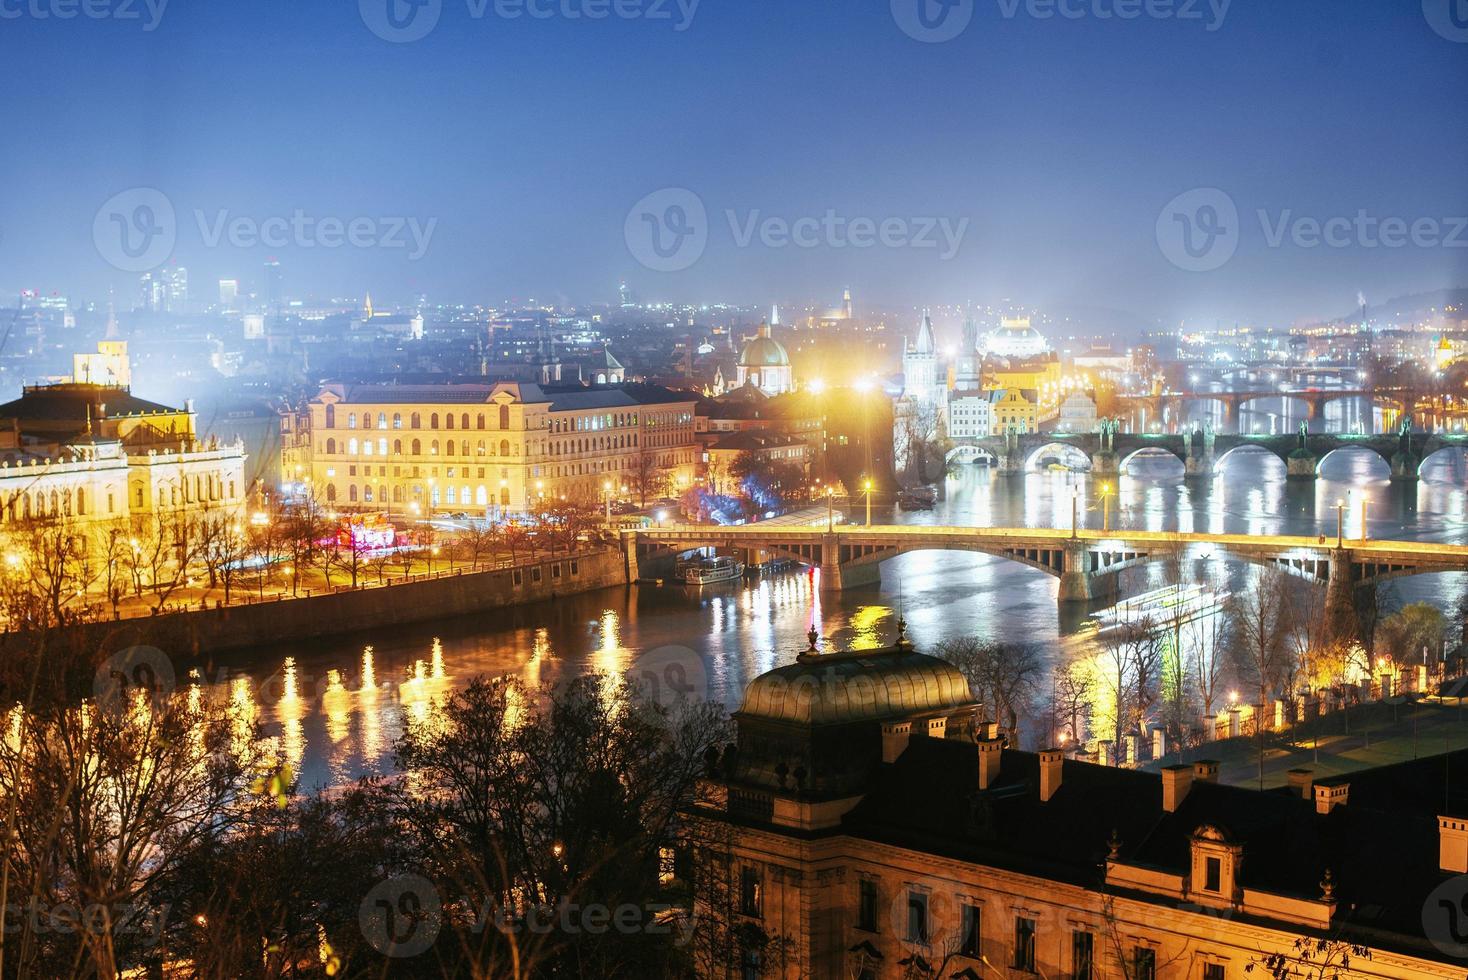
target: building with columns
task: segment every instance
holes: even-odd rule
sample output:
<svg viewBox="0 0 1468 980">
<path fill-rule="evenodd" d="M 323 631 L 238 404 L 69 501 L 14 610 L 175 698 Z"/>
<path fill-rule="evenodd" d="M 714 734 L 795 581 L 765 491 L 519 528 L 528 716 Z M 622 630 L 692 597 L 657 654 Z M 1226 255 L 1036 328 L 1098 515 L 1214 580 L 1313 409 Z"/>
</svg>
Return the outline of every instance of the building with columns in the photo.
<svg viewBox="0 0 1468 980">
<path fill-rule="evenodd" d="M 542 499 L 601 500 L 609 484 L 617 497 L 639 498 L 681 493 L 693 482 L 700 451 L 694 433 L 695 394 L 640 383 L 591 387 L 503 382 L 425 385 L 372 385 L 326 384 L 310 402 L 304 417 L 294 418 L 293 466 L 304 456 L 314 490 L 328 504 L 338 509 L 423 514 L 460 511 L 492 516 L 528 513 Z"/>
<path fill-rule="evenodd" d="M 1468 766 L 1467 751 L 1316 780 L 1308 770 L 1291 771 L 1288 786 L 1264 791 L 1219 783 L 1219 763 L 1202 760 L 1150 772 L 1079 762 L 1062 750 L 1017 751 L 984 716 L 955 665 L 917 652 L 899 629 L 898 641 L 887 649 L 822 653 L 815 632 L 798 659 L 753 679 L 735 719 L 735 743 L 707 754 L 708 773 L 689 815 L 701 828 L 692 854 L 696 922 L 729 924 L 721 961 L 700 964 L 701 976 L 860 980 L 1013 978 L 1231 980 L 1275 975 L 1261 965 L 1265 956 L 1312 957 L 1292 976 L 1461 977 L 1468 942 L 1446 912 L 1468 888 L 1468 780 L 1446 781 L 1447 770 Z"/>
</svg>

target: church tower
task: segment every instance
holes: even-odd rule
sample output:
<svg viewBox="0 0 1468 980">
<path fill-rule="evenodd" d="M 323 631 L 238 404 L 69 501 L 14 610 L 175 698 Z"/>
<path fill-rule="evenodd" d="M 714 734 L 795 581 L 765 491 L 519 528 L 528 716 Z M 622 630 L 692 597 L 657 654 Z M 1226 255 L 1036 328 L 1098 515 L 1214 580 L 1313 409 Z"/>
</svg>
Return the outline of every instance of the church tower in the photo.
<svg viewBox="0 0 1468 980">
<path fill-rule="evenodd" d="M 915 338 L 906 348 L 903 359 L 904 375 L 904 397 L 923 405 L 941 407 L 945 401 L 946 386 L 942 382 L 938 368 L 938 352 L 929 312 L 925 309 Z"/>
</svg>

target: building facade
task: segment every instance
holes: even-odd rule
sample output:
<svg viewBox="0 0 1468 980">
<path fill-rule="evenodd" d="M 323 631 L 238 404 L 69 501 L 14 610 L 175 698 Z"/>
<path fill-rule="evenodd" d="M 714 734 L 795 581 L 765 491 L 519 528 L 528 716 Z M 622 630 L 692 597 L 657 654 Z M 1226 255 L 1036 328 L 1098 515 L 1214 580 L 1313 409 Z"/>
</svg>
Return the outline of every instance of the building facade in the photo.
<svg viewBox="0 0 1468 980">
<path fill-rule="evenodd" d="M 975 394 L 971 394 L 951 399 L 949 406 L 949 420 L 948 435 L 953 439 L 985 438 L 991 435 L 993 430 L 993 420 L 991 404 L 986 396 Z"/>
<path fill-rule="evenodd" d="M 820 653 L 814 631 L 807 652 L 752 681 L 736 717 L 736 743 L 708 755 L 708 774 L 690 814 L 700 827 L 692 855 L 696 921 L 727 925 L 728 941 L 708 944 L 700 976 L 860 980 L 1013 978 L 1231 980 L 1273 975 L 1263 958 L 1283 954 L 1302 977 L 1460 977 L 1462 945 L 1435 903 L 1468 868 L 1468 820 L 1457 817 L 1468 797 L 1461 789 L 1444 800 L 1446 766 L 1468 762 L 1463 752 L 1314 781 L 1308 771 L 1292 771 L 1288 788 L 1263 791 L 1218 783 L 1219 763 L 1203 761 L 1148 773 L 1075 761 L 1060 750 L 1017 752 L 981 714 L 960 671 L 947 661 L 921 655 L 902 637 L 888 650 Z"/>
<path fill-rule="evenodd" d="M 309 404 L 309 473 L 314 492 L 335 509 L 412 513 L 469 512 L 495 517 L 529 513 L 543 500 L 601 501 L 609 485 L 618 498 L 676 494 L 693 483 L 699 449 L 694 434 L 694 394 L 639 384 L 601 387 L 555 386 L 508 382 L 495 384 L 394 385 L 326 385 Z"/>
<path fill-rule="evenodd" d="M 1016 389 L 996 389 L 988 393 L 991 409 L 992 434 L 998 435 L 1033 432 L 1038 429 L 1038 392 Z"/>
</svg>

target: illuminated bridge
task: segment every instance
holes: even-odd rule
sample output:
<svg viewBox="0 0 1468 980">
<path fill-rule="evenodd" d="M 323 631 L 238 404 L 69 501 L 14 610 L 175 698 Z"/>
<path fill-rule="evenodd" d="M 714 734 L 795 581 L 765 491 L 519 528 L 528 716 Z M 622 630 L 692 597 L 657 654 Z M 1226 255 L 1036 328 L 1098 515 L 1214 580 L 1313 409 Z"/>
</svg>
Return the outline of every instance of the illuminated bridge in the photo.
<svg viewBox="0 0 1468 980">
<path fill-rule="evenodd" d="M 638 579 L 640 563 L 700 548 L 747 552 L 754 560 L 790 559 L 820 570 L 822 589 L 837 590 L 879 582 L 881 562 L 904 553 L 929 550 L 970 551 L 1006 558 L 1059 578 L 1059 601 L 1084 601 L 1115 593 L 1117 573 L 1165 558 L 1196 560 L 1225 556 L 1265 566 L 1273 566 L 1327 587 L 1328 605 L 1350 602 L 1356 588 L 1403 576 L 1448 571 L 1468 571 L 1468 546 L 1382 540 L 1162 532 L 911 526 L 755 526 L 682 525 L 623 531 L 629 582 Z"/>
</svg>

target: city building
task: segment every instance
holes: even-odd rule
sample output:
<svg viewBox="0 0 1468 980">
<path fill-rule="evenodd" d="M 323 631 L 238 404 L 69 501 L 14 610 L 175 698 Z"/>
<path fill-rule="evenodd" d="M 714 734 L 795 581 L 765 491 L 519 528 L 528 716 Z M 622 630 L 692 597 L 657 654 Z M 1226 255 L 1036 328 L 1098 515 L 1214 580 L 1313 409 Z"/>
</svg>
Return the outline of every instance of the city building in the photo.
<svg viewBox="0 0 1468 980">
<path fill-rule="evenodd" d="M 736 489 L 732 473 L 734 465 L 741 457 L 749 455 L 769 464 L 779 464 L 797 468 L 803 478 L 809 476 L 812 453 L 805 440 L 791 435 L 773 432 L 741 431 L 719 437 L 708 446 L 703 455 L 705 483 L 713 493 L 728 493 Z"/>
<path fill-rule="evenodd" d="M 955 393 L 978 392 L 982 383 L 982 358 L 980 348 L 980 340 L 977 322 L 970 316 L 964 320 L 960 349 L 954 363 L 951 387 Z"/>
<path fill-rule="evenodd" d="M 989 437 L 993 431 L 992 406 L 987 396 L 980 394 L 967 394 L 952 399 L 949 403 L 949 414 L 948 433 L 951 439 L 972 439 Z"/>
<path fill-rule="evenodd" d="M 792 365 L 784 346 L 772 337 L 770 325 L 762 322 L 755 337 L 748 342 L 741 353 L 737 368 L 736 386 L 749 385 L 771 396 L 793 391 L 795 387 Z"/>
<path fill-rule="evenodd" d="M 73 355 L 72 381 L 79 383 L 128 388 L 132 382 L 130 361 L 127 342 L 119 338 L 115 316 L 109 314 L 108 326 L 103 340 L 98 342 L 96 353 L 78 353 Z"/>
<path fill-rule="evenodd" d="M 1265 956 L 1311 957 L 1293 976 L 1457 977 L 1461 939 L 1432 899 L 1462 894 L 1454 879 L 1468 871 L 1468 792 L 1446 774 L 1468 765 L 1467 751 L 1316 780 L 1304 769 L 1290 772 L 1289 786 L 1266 791 L 1220 784 L 1218 762 L 1202 761 L 1146 772 L 1073 760 L 1063 750 L 1017 751 L 983 714 L 956 666 L 914 650 L 900 624 L 898 640 L 891 648 L 823 654 L 814 629 L 798 659 L 753 679 L 735 716 L 735 743 L 708 755 L 708 772 L 689 815 L 700 829 L 689 865 L 711 885 L 695 894 L 695 921 L 728 921 L 731 936 L 725 967 L 706 965 L 709 976 L 884 980 L 910 977 L 1231 980 L 1271 975 Z"/>
<path fill-rule="evenodd" d="M 1038 399 L 1036 391 L 1007 388 L 988 391 L 991 409 L 992 434 L 999 435 L 1038 431 Z"/>
<path fill-rule="evenodd" d="M 329 504 L 343 510 L 405 510 L 411 513 L 470 511 L 493 516 L 529 513 L 543 499 L 601 500 L 608 482 L 620 496 L 652 497 L 679 492 L 692 484 L 700 452 L 694 433 L 694 394 L 648 385 L 584 386 L 503 382 L 491 384 L 361 385 L 328 384 L 309 402 L 309 475 L 315 490 Z M 296 447 L 282 469 L 291 474 L 301 453 Z M 304 420 L 295 419 L 291 441 L 298 446 Z"/>
<path fill-rule="evenodd" d="M 192 406 L 179 409 L 137 398 L 126 387 L 84 383 L 27 387 L 20 398 L 0 406 L 0 524 L 56 516 L 100 521 L 182 508 L 235 508 L 243 505 L 248 493 L 244 471 L 246 454 L 242 444 L 199 438 Z"/>
<path fill-rule="evenodd" d="M 991 356 L 1009 359 L 1023 359 L 1035 357 L 1048 352 L 1050 347 L 1044 336 L 1032 326 L 1031 319 L 1027 317 L 1012 318 L 1006 317 L 1001 319 L 1000 326 L 989 333 L 985 339 L 985 352 Z"/>
<path fill-rule="evenodd" d="M 937 346 L 929 313 L 924 309 L 916 335 L 906 347 L 903 356 L 903 370 L 904 374 L 903 397 L 926 407 L 942 410 L 946 399 L 946 387 L 939 369 Z"/>
<path fill-rule="evenodd" d="M 1096 403 L 1084 392 L 1076 391 L 1066 396 L 1059 406 L 1058 415 L 1054 431 L 1066 433 L 1086 433 L 1094 431 L 1098 423 L 1098 413 Z"/>
<path fill-rule="evenodd" d="M 176 266 L 160 268 L 142 275 L 140 281 L 140 308 L 147 311 L 179 314 L 187 312 L 189 295 L 188 272 L 185 267 Z"/>
</svg>

